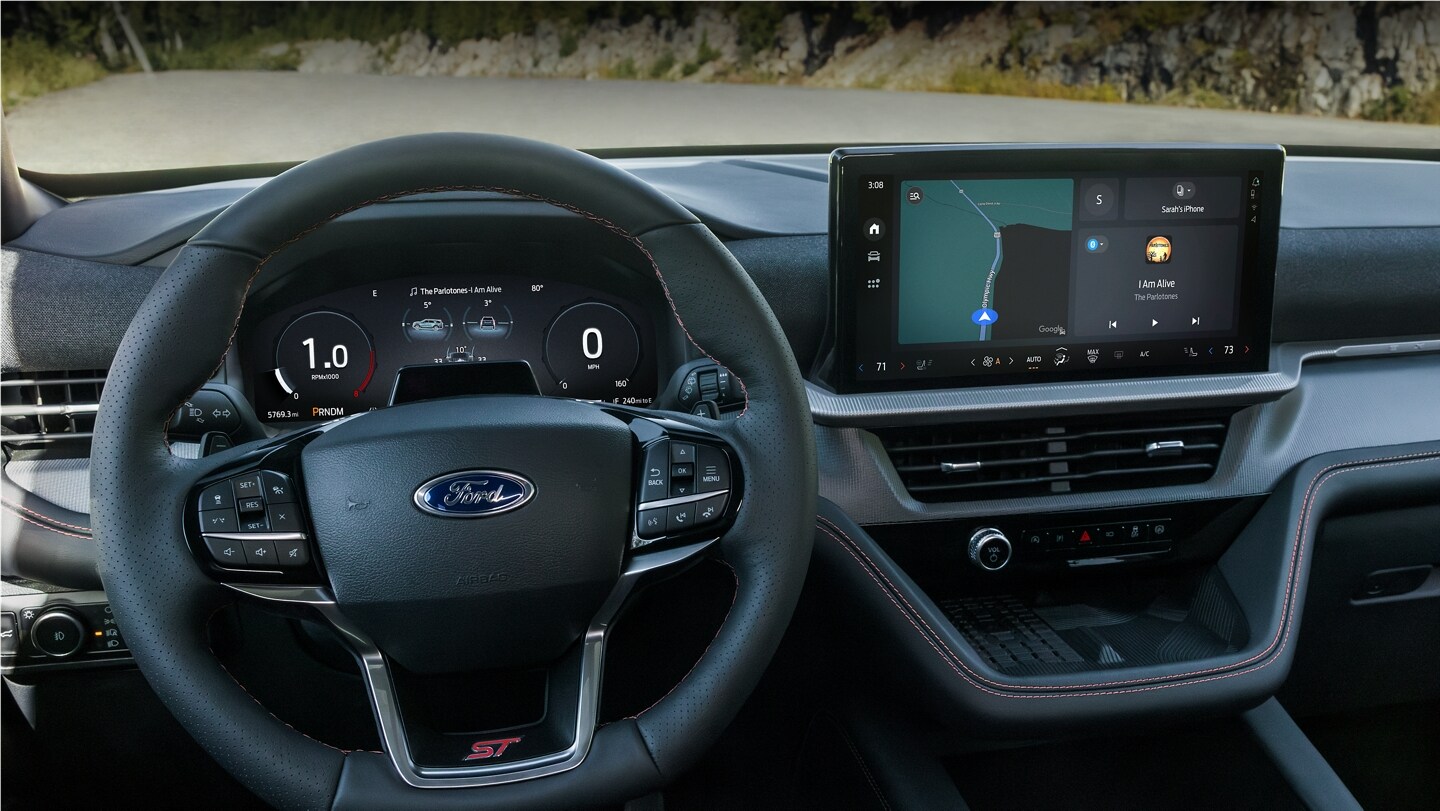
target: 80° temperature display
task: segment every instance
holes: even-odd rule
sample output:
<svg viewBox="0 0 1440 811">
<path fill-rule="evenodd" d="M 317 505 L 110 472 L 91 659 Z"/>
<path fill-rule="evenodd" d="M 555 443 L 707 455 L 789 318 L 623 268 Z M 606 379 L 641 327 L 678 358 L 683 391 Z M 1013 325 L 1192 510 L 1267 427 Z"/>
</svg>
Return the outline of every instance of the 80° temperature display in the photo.
<svg viewBox="0 0 1440 811">
<path fill-rule="evenodd" d="M 480 281 L 462 277 L 403 279 L 346 289 L 282 310 L 259 323 L 247 343 L 247 373 L 258 413 L 265 422 L 331 419 L 388 406 L 397 372 L 406 366 L 524 360 L 542 394 L 642 406 L 652 403 L 658 385 L 652 329 L 646 311 L 614 297 L 574 284 L 488 274 Z"/>
</svg>

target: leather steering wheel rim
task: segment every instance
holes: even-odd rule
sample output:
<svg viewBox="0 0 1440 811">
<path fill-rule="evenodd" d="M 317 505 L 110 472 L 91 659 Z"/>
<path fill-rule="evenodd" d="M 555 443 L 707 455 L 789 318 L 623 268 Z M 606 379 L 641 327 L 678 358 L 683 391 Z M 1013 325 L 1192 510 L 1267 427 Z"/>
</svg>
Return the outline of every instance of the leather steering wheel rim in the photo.
<svg viewBox="0 0 1440 811">
<path fill-rule="evenodd" d="M 653 790 L 691 766 L 723 729 L 758 680 L 789 622 L 808 566 L 816 497 L 815 453 L 805 386 L 779 326 L 757 288 L 723 245 L 685 209 L 633 176 L 585 154 L 529 140 L 493 135 L 451 133 L 400 137 L 355 147 L 302 164 L 264 184 L 221 214 L 184 247 L 145 300 L 119 347 L 103 395 L 92 447 L 92 515 L 102 580 L 141 673 L 177 719 L 215 759 L 261 798 L 278 807 L 570 807 L 621 801 Z M 744 470 L 746 499 L 718 548 L 737 580 L 735 602 L 716 637 L 694 668 L 654 708 L 598 729 L 586 760 L 567 772 L 533 780 L 480 788 L 415 789 L 403 783 L 384 754 L 341 751 L 298 733 L 265 710 L 228 674 L 208 646 L 207 620 L 237 597 L 198 569 L 185 538 L 180 512 L 189 486 L 228 459 L 226 454 L 194 460 L 171 455 L 164 431 L 175 408 L 212 376 L 229 350 L 250 286 L 277 253 L 339 216 L 370 204 L 415 194 L 454 190 L 492 191 L 550 203 L 579 214 L 632 243 L 654 271 L 682 331 L 700 351 L 730 369 L 746 395 L 746 408 L 738 419 L 703 424 L 731 444 Z"/>
</svg>

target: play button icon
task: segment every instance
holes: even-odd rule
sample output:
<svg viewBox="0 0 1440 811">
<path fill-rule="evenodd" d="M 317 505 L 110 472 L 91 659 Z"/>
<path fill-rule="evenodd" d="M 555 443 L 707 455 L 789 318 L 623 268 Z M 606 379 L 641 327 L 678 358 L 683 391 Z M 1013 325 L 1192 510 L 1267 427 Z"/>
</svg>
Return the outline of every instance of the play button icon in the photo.
<svg viewBox="0 0 1440 811">
<path fill-rule="evenodd" d="M 1152 318 L 1152 322 L 1151 323 L 1152 327 L 1154 327 L 1158 325 L 1158 321 Z"/>
</svg>

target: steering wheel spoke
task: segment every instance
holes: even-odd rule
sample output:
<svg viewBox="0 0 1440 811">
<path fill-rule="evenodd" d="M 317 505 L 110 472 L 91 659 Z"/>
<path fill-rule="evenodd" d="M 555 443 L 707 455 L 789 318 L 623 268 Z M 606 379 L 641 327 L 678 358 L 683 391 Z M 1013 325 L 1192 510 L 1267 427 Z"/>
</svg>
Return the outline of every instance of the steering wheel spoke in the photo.
<svg viewBox="0 0 1440 811">
<path fill-rule="evenodd" d="M 301 585 L 225 584 L 231 589 L 262 604 L 288 611 L 310 609 L 333 629 L 358 660 L 384 749 L 400 779 L 417 788 L 463 788 L 511 783 L 556 774 L 578 766 L 587 755 L 597 726 L 606 647 L 614 621 L 636 590 L 685 568 L 715 548 L 715 540 L 651 549 L 631 555 L 616 585 L 575 645 L 547 667 L 506 674 L 461 674 L 436 678 L 413 675 L 396 666 L 358 625 L 346 617 L 328 589 Z M 513 699 L 514 685 L 528 678 L 544 692 L 539 720 L 527 723 L 491 722 L 496 725 L 435 730 L 433 723 L 457 723 L 454 711 L 441 718 L 433 708 L 463 706 L 458 718 L 502 712 L 504 708 L 473 696 L 477 688 L 509 680 Z"/>
</svg>

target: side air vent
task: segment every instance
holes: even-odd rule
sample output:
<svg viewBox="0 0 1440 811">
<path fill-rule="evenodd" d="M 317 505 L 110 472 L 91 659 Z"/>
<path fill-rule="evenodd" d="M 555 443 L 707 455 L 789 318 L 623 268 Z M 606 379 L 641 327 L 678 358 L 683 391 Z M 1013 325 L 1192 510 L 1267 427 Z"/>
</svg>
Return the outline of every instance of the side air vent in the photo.
<svg viewBox="0 0 1440 811">
<path fill-rule="evenodd" d="M 88 440 L 92 434 L 101 391 L 105 380 L 105 370 L 81 370 L 79 371 L 6 373 L 0 380 L 0 438 L 8 445 L 65 440 Z"/>
<path fill-rule="evenodd" d="M 1006 498 L 1151 487 L 1204 482 L 1214 474 L 1231 416 L 1225 414 L 1144 415 L 882 429 L 876 431 L 910 494 L 919 501 L 940 502 Z"/>
</svg>

